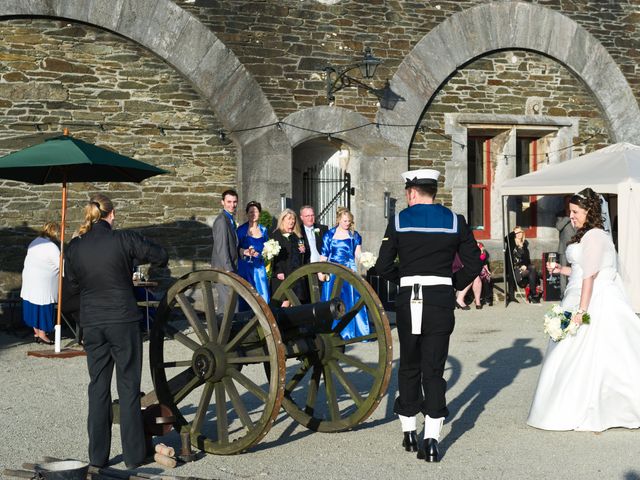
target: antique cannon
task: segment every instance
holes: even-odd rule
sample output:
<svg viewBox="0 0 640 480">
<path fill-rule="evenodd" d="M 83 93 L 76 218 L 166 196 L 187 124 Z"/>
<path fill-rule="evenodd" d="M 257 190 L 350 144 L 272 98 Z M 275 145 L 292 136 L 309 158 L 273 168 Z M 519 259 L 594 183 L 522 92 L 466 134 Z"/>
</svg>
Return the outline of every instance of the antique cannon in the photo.
<svg viewBox="0 0 640 480">
<path fill-rule="evenodd" d="M 214 270 L 202 270 L 185 275 L 171 286 L 160 303 L 150 337 L 150 366 L 155 391 L 143 398 L 143 404 L 159 403 L 170 408 L 176 428 L 183 433 L 190 432 L 191 445 L 212 454 L 234 454 L 244 451 L 261 440 L 275 421 L 281 406 L 298 422 L 310 429 L 322 432 L 337 432 L 349 429 L 364 421 L 374 410 L 386 392 L 392 367 L 392 344 L 388 320 L 380 301 L 371 287 L 356 273 L 339 265 L 325 262 L 304 265 L 287 278 L 273 295 L 275 304 L 288 299 L 291 307 L 271 309 L 246 281 L 233 273 Z M 362 308 L 367 310 L 371 334 L 343 341 L 340 332 Z M 347 312 L 339 299 L 342 286 L 348 281 L 360 295 L 359 301 Z M 320 302 L 322 285 L 318 278 L 320 272 L 336 275 L 329 302 Z M 230 301 L 223 312 L 217 310 L 217 287 L 221 285 L 230 288 Z M 303 305 L 295 292 L 301 281 L 305 286 L 309 303 Z M 248 306 L 249 310 L 235 314 L 240 297 Z"/>
</svg>

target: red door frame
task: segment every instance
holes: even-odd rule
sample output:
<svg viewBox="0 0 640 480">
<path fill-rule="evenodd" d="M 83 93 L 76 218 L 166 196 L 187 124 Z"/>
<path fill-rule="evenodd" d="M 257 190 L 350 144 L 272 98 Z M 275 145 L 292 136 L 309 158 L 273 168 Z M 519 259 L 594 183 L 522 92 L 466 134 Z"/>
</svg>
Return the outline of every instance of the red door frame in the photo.
<svg viewBox="0 0 640 480">
<path fill-rule="evenodd" d="M 492 175 L 491 164 L 491 149 L 490 147 L 491 139 L 486 137 L 474 137 L 477 139 L 482 139 L 483 143 L 483 157 L 484 167 L 483 169 L 486 183 L 480 184 L 470 184 L 469 187 L 483 190 L 483 216 L 484 230 L 473 230 L 474 237 L 477 239 L 491 239 L 491 179 Z"/>
</svg>

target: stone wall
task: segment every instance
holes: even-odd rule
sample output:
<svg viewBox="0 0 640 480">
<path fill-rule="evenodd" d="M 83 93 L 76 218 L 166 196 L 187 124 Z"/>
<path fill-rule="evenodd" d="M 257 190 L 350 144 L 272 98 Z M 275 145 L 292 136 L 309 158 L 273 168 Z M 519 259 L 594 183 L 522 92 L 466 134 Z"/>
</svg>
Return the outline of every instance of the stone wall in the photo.
<svg viewBox="0 0 640 480">
<path fill-rule="evenodd" d="M 351 0 L 329 5 L 313 0 L 252 1 L 224 0 L 198 0 L 194 3 L 176 0 L 178 4 L 198 17 L 231 49 L 254 76 L 271 102 L 279 118 L 301 109 L 326 104 L 321 69 L 327 62 L 345 65 L 360 57 L 364 46 L 371 47 L 375 56 L 385 59 L 374 81 L 377 87 L 382 87 L 385 78 L 391 78 L 400 63 L 422 37 L 451 15 L 475 6 L 490 3 L 485 0 L 430 1 L 422 2 L 371 0 Z M 544 0 L 531 2 L 562 13 L 575 21 L 598 39 L 612 56 L 635 92 L 640 98 L 640 79 L 637 71 L 640 60 L 640 13 L 634 0 L 584 0 L 578 1 Z M 354 88 L 337 94 L 336 104 L 373 117 L 377 110 L 375 97 Z"/>
<path fill-rule="evenodd" d="M 106 191 L 116 203 L 117 223 L 120 228 L 135 228 L 155 239 L 169 250 L 172 261 L 167 276 L 175 277 L 209 262 L 211 250 L 210 222 L 220 209 L 219 196 L 222 190 L 236 186 L 236 152 L 233 144 L 220 146 L 216 132 L 221 126 L 208 106 L 184 79 L 152 53 L 116 35 L 90 26 L 45 19 L 0 21 L 0 139 L 60 131 L 66 126 L 73 135 L 167 170 L 168 174 L 149 179 L 140 184 L 115 183 L 105 184 L 69 184 L 67 236 L 79 225 L 82 205 L 93 191 Z M 45 221 L 60 219 L 61 184 L 39 186 L 0 180 L 0 271 L 0 299 L 19 289 L 22 264 L 28 244 Z M 16 149 L 14 144 L 1 143 L 0 156 Z M 21 147 L 36 139 L 31 137 L 25 142 L 17 142 Z"/>
<path fill-rule="evenodd" d="M 579 133 L 574 140 L 573 154 L 578 155 L 609 145 L 609 139 L 606 125 L 600 116 L 597 104 L 585 87 L 562 66 L 550 59 L 530 52 L 514 51 L 505 51 L 492 54 L 475 61 L 456 73 L 438 93 L 424 114 L 410 151 L 410 163 L 413 168 L 436 168 L 444 172 L 446 163 L 451 160 L 452 148 L 460 148 L 444 134 L 444 114 L 449 113 L 468 113 L 525 115 L 534 113 L 527 108 L 532 98 L 539 98 L 540 109 L 534 114 L 538 115 L 579 118 Z M 440 202 L 451 205 L 451 191 L 443 188 L 446 180 L 446 174 L 441 179 Z M 501 161 L 501 158 L 492 158 L 493 162 Z M 540 158 L 538 164 L 545 159 Z"/>
</svg>

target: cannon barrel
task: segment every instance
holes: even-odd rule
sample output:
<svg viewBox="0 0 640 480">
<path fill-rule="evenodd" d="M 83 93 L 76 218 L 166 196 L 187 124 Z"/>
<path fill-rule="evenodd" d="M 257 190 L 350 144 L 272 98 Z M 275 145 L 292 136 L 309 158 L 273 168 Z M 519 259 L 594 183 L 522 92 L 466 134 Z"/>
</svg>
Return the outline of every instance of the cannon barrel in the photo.
<svg viewBox="0 0 640 480">
<path fill-rule="evenodd" d="M 284 332 L 291 330 L 303 328 L 307 329 L 314 333 L 331 333 L 333 322 L 345 314 L 345 306 L 342 300 L 337 298 L 328 301 L 281 308 L 271 309 L 279 328 Z"/>
</svg>

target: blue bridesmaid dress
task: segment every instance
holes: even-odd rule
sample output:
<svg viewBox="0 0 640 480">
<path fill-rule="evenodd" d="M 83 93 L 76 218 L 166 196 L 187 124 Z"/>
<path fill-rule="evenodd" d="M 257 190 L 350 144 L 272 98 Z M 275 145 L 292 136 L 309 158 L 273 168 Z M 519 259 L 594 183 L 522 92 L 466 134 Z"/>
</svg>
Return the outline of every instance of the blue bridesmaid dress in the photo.
<svg viewBox="0 0 640 480">
<path fill-rule="evenodd" d="M 357 246 L 362 244 L 362 238 L 358 232 L 350 233 L 350 238 L 344 239 L 333 239 L 337 228 L 335 227 L 326 232 L 323 238 L 323 243 L 321 255 L 327 257 L 328 261 L 340 264 L 352 270 L 356 271 L 355 251 Z M 371 332 L 366 307 L 363 307 L 349 324 L 342 330 L 341 336 L 344 340 L 369 335 Z M 340 293 L 340 297 L 344 303 L 347 312 L 357 303 L 360 297 L 358 293 L 348 282 L 344 282 Z M 324 282 L 322 290 L 322 301 L 328 301 L 335 281 L 335 275 L 332 274 L 327 282 Z M 339 322 L 335 321 L 334 326 Z"/>
<path fill-rule="evenodd" d="M 265 264 L 262 255 L 264 244 L 268 239 L 267 229 L 261 225 L 258 226 L 262 235 L 259 239 L 251 236 L 248 234 L 249 226 L 248 222 L 238 227 L 237 232 L 239 248 L 247 249 L 251 246 L 260 254 L 256 257 L 254 257 L 250 263 L 247 256 L 239 256 L 238 263 L 238 274 L 249 282 L 263 298 L 268 304 L 270 300 L 270 293 Z M 239 310 L 244 311 L 249 310 L 249 305 L 240 298 Z"/>
</svg>

